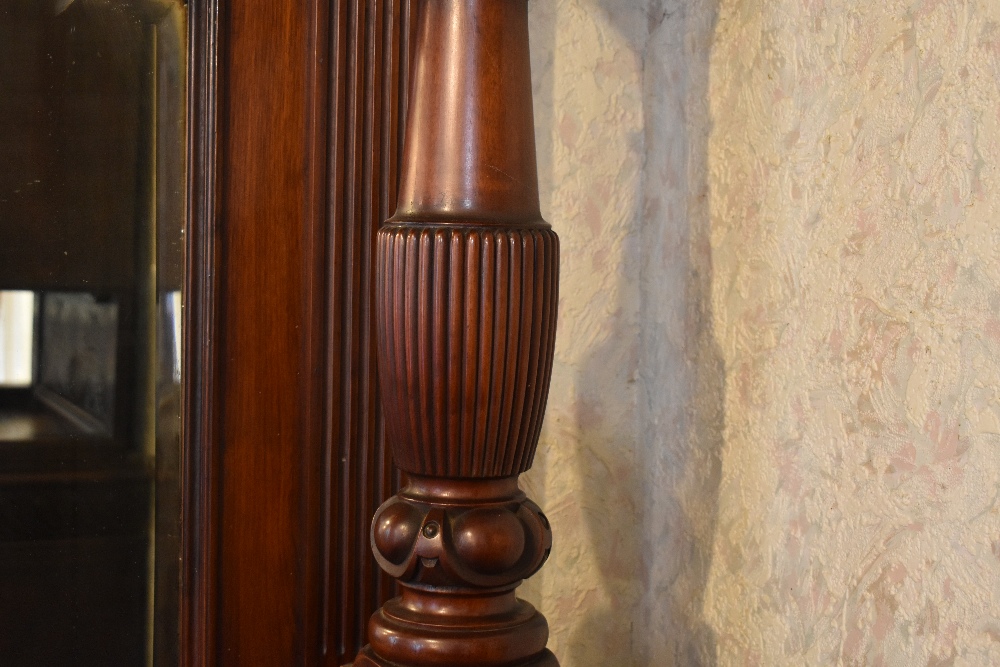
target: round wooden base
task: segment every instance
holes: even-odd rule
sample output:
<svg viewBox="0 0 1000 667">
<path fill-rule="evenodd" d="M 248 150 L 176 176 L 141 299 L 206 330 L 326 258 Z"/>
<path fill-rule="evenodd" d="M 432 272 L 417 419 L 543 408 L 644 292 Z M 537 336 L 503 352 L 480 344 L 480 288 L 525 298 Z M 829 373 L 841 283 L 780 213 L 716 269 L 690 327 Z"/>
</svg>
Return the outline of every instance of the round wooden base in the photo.
<svg viewBox="0 0 1000 667">
<path fill-rule="evenodd" d="M 516 599 L 512 590 L 490 593 L 422 591 L 404 587 L 402 597 L 391 600 L 373 616 L 369 624 L 369 644 L 362 652 L 359 661 L 366 659 L 377 665 L 392 665 L 400 667 L 432 667 L 451 666 L 499 667 L 558 666 L 556 660 L 546 648 L 548 629 L 545 618 L 526 602 Z"/>
<path fill-rule="evenodd" d="M 515 597 L 516 586 L 540 567 L 551 549 L 551 529 L 541 510 L 518 488 L 517 477 L 478 479 L 432 478 L 411 474 L 406 487 L 377 511 L 371 539 L 379 566 L 401 583 L 400 596 L 387 602 L 368 622 L 368 646 L 355 663 L 405 667 L 554 667 L 558 664 L 546 647 L 548 628 L 545 618 L 532 605 Z"/>
<path fill-rule="evenodd" d="M 411 663 L 403 664 L 386 661 L 378 657 L 372 650 L 370 646 L 365 646 L 361 651 L 352 665 L 348 665 L 344 667 L 422 667 L 423 663 Z M 559 663 L 553 653 L 547 649 L 526 661 L 519 662 L 506 667 L 559 667 Z M 456 663 L 451 667 L 480 667 L 479 663 L 462 664 Z"/>
</svg>

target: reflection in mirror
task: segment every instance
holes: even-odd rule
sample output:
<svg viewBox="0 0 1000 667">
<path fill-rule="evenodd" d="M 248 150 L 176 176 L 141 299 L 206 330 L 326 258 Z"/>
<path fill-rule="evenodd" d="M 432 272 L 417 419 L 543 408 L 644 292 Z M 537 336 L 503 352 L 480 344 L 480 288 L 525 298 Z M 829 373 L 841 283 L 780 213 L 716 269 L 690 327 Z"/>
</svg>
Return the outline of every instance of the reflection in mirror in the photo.
<svg viewBox="0 0 1000 667">
<path fill-rule="evenodd" d="M 0 665 L 175 665 L 178 654 L 177 616 L 180 498 L 179 475 L 185 153 L 185 4 L 180 0 L 0 0 L 0 125 L 5 131 L 0 151 Z"/>
<path fill-rule="evenodd" d="M 30 386 L 33 378 L 33 359 L 35 294 L 29 291 L 0 291 L 0 387 L 11 387 Z M 0 431 L 0 440 L 5 439 Z"/>
</svg>

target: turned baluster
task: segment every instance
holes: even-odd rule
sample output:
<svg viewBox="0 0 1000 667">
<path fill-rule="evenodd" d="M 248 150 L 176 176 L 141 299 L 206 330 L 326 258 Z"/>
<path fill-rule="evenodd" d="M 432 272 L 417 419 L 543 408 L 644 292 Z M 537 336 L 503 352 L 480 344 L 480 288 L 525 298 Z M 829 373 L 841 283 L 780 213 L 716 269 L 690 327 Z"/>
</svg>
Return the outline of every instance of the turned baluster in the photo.
<svg viewBox="0 0 1000 667">
<path fill-rule="evenodd" d="M 531 605 L 516 598 L 515 588 L 542 565 L 552 544 L 547 519 L 518 487 L 518 475 L 530 468 L 539 435 L 551 373 L 558 290 L 558 240 L 539 213 L 528 47 L 527 0 L 422 0 L 419 9 L 409 111 L 407 119 L 398 210 L 377 234 L 377 326 L 380 378 L 387 432 L 397 465 L 407 474 L 407 486 L 377 511 L 372 528 L 372 546 L 379 565 L 400 582 L 402 594 L 385 605 L 369 622 L 369 644 L 359 654 L 354 666 L 557 666 L 556 658 L 546 648 L 547 622 Z"/>
</svg>

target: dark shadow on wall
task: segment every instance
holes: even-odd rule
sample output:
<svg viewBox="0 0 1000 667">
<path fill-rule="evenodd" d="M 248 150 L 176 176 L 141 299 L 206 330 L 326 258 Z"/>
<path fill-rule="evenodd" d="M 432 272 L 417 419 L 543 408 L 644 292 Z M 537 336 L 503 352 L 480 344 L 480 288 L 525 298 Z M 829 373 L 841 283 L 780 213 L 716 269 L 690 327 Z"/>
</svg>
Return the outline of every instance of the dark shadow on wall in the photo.
<svg viewBox="0 0 1000 667">
<path fill-rule="evenodd" d="M 577 337 L 559 344 L 573 349 L 574 366 L 558 372 L 552 390 L 563 404 L 570 395 L 574 401 L 562 415 L 569 423 L 551 429 L 567 436 L 555 454 L 541 448 L 539 465 L 547 467 L 549 480 L 563 472 L 576 482 L 570 507 L 554 512 L 554 555 L 543 570 L 562 567 L 563 571 L 551 572 L 560 590 L 548 589 L 554 647 L 564 667 L 628 666 L 636 663 L 632 627 L 638 617 L 642 597 L 641 568 L 642 531 L 635 418 L 636 374 L 640 338 L 636 317 L 639 306 L 637 254 L 639 226 L 642 217 L 641 150 L 642 137 L 633 124 L 626 128 L 601 126 L 585 129 L 614 144 L 597 159 L 628 160 L 631 173 L 620 180 L 639 190 L 633 193 L 614 193 L 616 199 L 633 203 L 635 208 L 613 224 L 602 219 L 598 229 L 590 230 L 584 220 L 553 219 L 553 224 L 563 237 L 563 293 L 571 296 L 576 289 L 567 276 L 586 276 L 593 261 L 593 279 L 602 283 L 596 299 L 585 314 L 567 309 L 581 307 L 579 295 L 561 303 L 562 334 Z M 557 92 L 553 74 L 563 75 L 592 64 L 557 62 L 580 47 L 557 51 L 557 43 L 573 36 L 557 35 L 556 24 L 568 19 L 578 26 L 583 18 L 607 27 L 609 20 L 592 0 L 543 0 L 532 3 L 531 35 L 535 78 L 537 148 L 544 215 L 546 194 L 556 192 L 563 203 L 581 210 L 606 210 L 607 201 L 589 201 L 613 174 L 607 166 L 590 163 L 603 148 L 589 136 L 585 146 L 558 146 L 567 118 L 580 118 L 584 127 L 601 121 L 561 106 L 580 94 L 563 80 Z M 629 15 L 622 35 L 638 60 L 645 19 L 634 0 L 619 0 L 615 11 Z M 569 171 L 553 161 L 555 153 L 575 148 L 584 177 L 555 183 L 552 173 Z M 560 531 L 559 514 L 575 529 L 571 535 Z M 590 232 L 613 237 L 602 251 L 602 239 L 589 237 Z M 607 95 L 614 95 L 622 81 L 612 81 Z M 604 64 L 622 54 L 603 52 Z M 568 318 L 583 316 L 593 321 L 568 323 Z M 610 110 L 610 99 L 594 101 Z"/>
<path fill-rule="evenodd" d="M 642 287 L 643 346 L 641 418 L 645 439 L 643 548 L 645 581 L 642 622 L 645 645 L 641 653 L 643 664 L 662 666 L 714 666 L 717 662 L 716 634 L 704 618 L 704 604 L 718 520 L 718 500 L 724 432 L 725 366 L 715 337 L 712 307 L 712 268 L 708 141 L 711 126 L 709 98 L 710 55 L 718 12 L 718 0 L 652 0 L 650 18 L 650 38 L 646 46 L 644 76 L 644 116 L 646 120 L 646 168 Z"/>
<path fill-rule="evenodd" d="M 702 615 L 717 523 L 724 417 L 725 368 L 713 331 L 707 140 L 710 128 L 708 92 L 711 42 L 718 11 L 718 0 L 651 0 L 645 30 L 636 30 L 634 13 L 622 12 L 622 5 L 636 0 L 589 0 L 583 6 L 619 31 L 640 54 L 644 64 L 645 175 L 635 229 L 623 250 L 620 293 L 634 296 L 638 304 L 637 320 L 627 314 L 636 305 L 625 303 L 610 336 L 587 352 L 587 360 L 578 367 L 575 383 L 582 395 L 575 416 L 580 437 L 574 459 L 579 478 L 588 480 L 581 503 L 590 538 L 586 548 L 597 558 L 605 602 L 594 605 L 582 600 L 573 632 L 560 658 L 567 667 L 627 665 L 712 667 L 717 664 L 716 637 Z M 638 337 L 637 401 L 638 443 L 607 427 L 616 417 L 602 414 L 601 387 L 608 392 L 609 363 L 616 363 Z M 551 191 L 552 140 L 550 132 L 542 132 L 538 147 L 542 193 Z M 555 21 L 545 20 L 550 9 L 532 27 L 532 41 L 549 40 L 533 54 L 554 53 Z M 535 96 L 549 95 L 535 109 L 552 110 L 552 81 L 543 81 Z M 538 127 L 550 128 L 554 119 L 537 116 Z"/>
</svg>

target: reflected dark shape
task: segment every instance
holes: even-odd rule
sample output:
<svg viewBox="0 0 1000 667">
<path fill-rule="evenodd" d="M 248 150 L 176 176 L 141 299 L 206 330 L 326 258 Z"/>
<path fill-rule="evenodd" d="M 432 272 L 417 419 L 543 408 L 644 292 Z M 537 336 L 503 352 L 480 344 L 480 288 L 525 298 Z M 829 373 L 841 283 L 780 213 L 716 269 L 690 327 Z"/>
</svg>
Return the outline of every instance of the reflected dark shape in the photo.
<svg viewBox="0 0 1000 667">
<path fill-rule="evenodd" d="M 29 344 L 12 343 L 4 322 L 26 322 L 23 316 L 0 319 L 0 428 L 0 665 L 175 665 L 178 654 L 177 614 L 178 592 L 181 286 L 183 273 L 185 98 L 185 3 L 172 0 L 0 0 L 0 125 L 6 132 L 0 147 L 0 294 L 33 295 Z M 16 382 L 3 382 L 6 367 L 31 370 Z M 22 364 L 5 363 L 20 350 Z"/>
<path fill-rule="evenodd" d="M 86 434 L 109 437 L 114 433 L 117 357 L 119 352 L 118 337 L 119 305 L 113 300 L 99 300 L 91 293 L 42 292 L 36 299 L 40 304 L 38 342 L 37 380 L 34 386 L 36 396 L 42 398 L 52 410 Z"/>
</svg>

